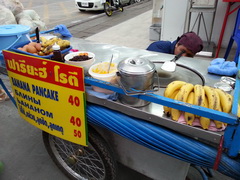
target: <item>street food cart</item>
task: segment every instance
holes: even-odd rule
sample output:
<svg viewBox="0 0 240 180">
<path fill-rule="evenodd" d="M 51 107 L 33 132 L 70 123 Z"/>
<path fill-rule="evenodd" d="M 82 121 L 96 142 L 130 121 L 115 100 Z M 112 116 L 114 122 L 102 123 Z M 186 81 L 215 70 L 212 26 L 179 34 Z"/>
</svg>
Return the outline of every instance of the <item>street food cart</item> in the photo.
<svg viewBox="0 0 240 180">
<path fill-rule="evenodd" d="M 86 113 L 88 128 L 88 146 L 83 146 L 70 141 L 65 140 L 43 130 L 43 139 L 50 156 L 62 171 L 69 177 L 73 179 L 115 179 L 117 175 L 117 161 L 153 179 L 185 179 L 188 171 L 191 164 L 205 168 L 214 169 L 228 176 L 236 179 L 240 179 L 240 162 L 238 158 L 240 148 L 239 137 L 239 118 L 236 116 L 239 96 L 239 78 L 237 75 L 235 89 L 232 93 L 234 97 L 232 113 L 228 114 L 181 102 L 164 97 L 163 94 L 167 84 L 175 80 L 180 80 L 196 84 L 207 85 L 211 86 L 220 80 L 220 76 L 207 73 L 208 61 L 196 58 L 191 58 L 183 57 L 178 61 L 176 71 L 172 73 L 163 72 L 160 68 L 163 62 L 172 59 L 174 55 L 152 52 L 145 50 L 107 44 L 96 43 L 73 37 L 69 39 L 73 48 L 83 51 L 88 51 L 93 52 L 96 56 L 96 62 L 107 61 L 111 59 L 112 54 L 117 53 L 118 57 L 114 60 L 116 64 L 122 60 L 131 57 L 137 57 L 146 58 L 155 64 L 158 76 L 157 78 L 158 89 L 153 92 L 135 95 L 133 97 L 146 101 L 151 102 L 144 107 L 133 107 L 122 103 L 118 100 L 114 100 L 95 95 L 86 91 Z M 214 132 L 197 127 L 190 126 L 173 121 L 163 113 L 163 106 L 167 106 L 199 115 L 208 117 L 228 124 L 227 128 L 223 131 Z M 85 87 L 96 86 L 116 92 L 118 94 L 125 94 L 124 90 L 117 85 L 112 84 L 92 78 L 86 74 L 84 81 Z"/>
</svg>

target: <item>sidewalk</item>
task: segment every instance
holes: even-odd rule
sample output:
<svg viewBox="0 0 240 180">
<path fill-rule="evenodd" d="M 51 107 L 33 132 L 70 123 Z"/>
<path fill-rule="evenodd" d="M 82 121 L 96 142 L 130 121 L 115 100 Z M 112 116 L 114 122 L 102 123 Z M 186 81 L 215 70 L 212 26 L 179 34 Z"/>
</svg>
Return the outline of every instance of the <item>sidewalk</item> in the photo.
<svg viewBox="0 0 240 180">
<path fill-rule="evenodd" d="M 145 49 L 147 48 L 149 44 L 153 42 L 149 40 L 149 31 L 151 24 L 152 10 L 150 10 L 130 19 L 124 22 L 112 27 L 108 29 L 86 38 L 86 40 L 90 40 L 96 42 L 102 43 L 111 44 L 122 46 L 125 46 L 133 48 Z"/>
</svg>

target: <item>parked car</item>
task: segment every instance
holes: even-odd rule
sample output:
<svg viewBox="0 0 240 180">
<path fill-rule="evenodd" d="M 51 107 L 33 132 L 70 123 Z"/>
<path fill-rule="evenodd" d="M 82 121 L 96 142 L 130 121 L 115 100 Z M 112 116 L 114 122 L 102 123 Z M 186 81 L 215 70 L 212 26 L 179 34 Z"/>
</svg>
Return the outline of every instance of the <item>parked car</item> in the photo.
<svg viewBox="0 0 240 180">
<path fill-rule="evenodd" d="M 76 7 L 80 10 L 78 11 L 91 11 L 89 10 L 93 11 L 104 10 L 103 2 L 104 4 L 105 0 L 75 0 Z M 131 4 L 132 0 L 120 0 L 121 3 L 125 5 L 127 5 Z"/>
</svg>

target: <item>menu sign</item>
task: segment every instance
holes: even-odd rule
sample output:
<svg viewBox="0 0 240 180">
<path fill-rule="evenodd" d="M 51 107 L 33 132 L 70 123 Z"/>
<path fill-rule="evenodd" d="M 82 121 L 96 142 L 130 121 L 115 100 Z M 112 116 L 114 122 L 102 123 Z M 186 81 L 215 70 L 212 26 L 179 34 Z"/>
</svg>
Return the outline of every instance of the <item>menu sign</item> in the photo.
<svg viewBox="0 0 240 180">
<path fill-rule="evenodd" d="M 72 142 L 86 146 L 87 145 L 86 104 L 84 82 L 84 72 L 82 68 L 40 58 L 16 53 L 8 51 L 3 51 L 3 53 L 14 95 L 20 116 L 28 122 L 36 127 L 53 135 Z"/>
</svg>

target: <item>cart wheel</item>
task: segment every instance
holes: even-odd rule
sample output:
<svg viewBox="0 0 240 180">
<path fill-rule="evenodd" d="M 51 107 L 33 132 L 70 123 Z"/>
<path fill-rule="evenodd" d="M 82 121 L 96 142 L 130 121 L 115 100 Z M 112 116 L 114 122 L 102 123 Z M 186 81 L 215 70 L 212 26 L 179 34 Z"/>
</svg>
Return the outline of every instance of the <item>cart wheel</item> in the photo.
<svg viewBox="0 0 240 180">
<path fill-rule="evenodd" d="M 105 2 L 104 5 L 104 10 L 107 16 L 111 16 L 113 14 L 113 10 L 111 6 L 110 2 Z"/>
<path fill-rule="evenodd" d="M 117 164 L 111 150 L 107 144 L 101 136 L 93 129 L 89 129 L 88 134 L 89 146 L 87 147 L 76 144 L 73 143 L 54 136 L 43 131 L 42 136 L 43 134 L 43 140 L 46 148 L 50 156 L 59 168 L 71 179 L 80 179 L 103 180 L 112 180 L 116 179 L 117 173 Z"/>
</svg>

